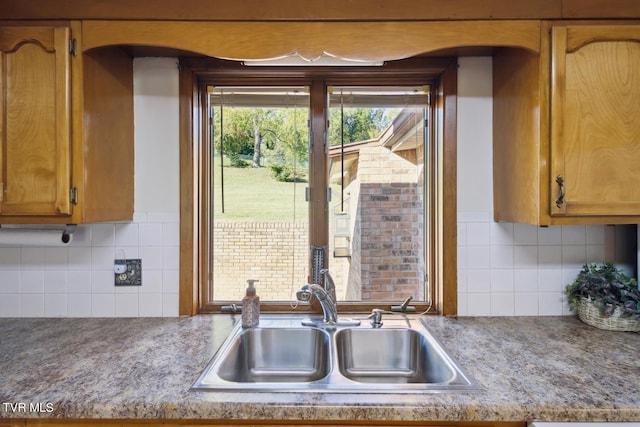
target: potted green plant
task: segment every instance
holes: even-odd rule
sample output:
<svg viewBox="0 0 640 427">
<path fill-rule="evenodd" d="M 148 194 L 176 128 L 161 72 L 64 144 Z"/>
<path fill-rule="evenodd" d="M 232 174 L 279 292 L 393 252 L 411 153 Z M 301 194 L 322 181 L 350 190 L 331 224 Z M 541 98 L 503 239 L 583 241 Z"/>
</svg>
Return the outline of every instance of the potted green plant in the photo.
<svg viewBox="0 0 640 427">
<path fill-rule="evenodd" d="M 636 279 L 628 277 L 610 262 L 599 265 L 595 263 L 585 264 L 573 283 L 567 285 L 566 292 L 571 308 L 577 311 L 579 317 L 583 322 L 601 329 L 621 331 L 640 331 L 640 292 Z"/>
</svg>

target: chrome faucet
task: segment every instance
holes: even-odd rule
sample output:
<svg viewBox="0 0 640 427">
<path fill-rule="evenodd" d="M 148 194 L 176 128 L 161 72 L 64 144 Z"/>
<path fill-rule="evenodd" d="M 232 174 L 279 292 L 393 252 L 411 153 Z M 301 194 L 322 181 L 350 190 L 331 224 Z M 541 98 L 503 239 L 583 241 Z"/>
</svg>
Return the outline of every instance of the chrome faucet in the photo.
<svg viewBox="0 0 640 427">
<path fill-rule="evenodd" d="M 324 286 L 316 284 L 304 284 L 296 293 L 296 297 L 299 302 L 309 302 L 312 295 L 316 296 L 321 305 L 323 312 L 323 323 L 327 325 L 335 325 L 337 322 L 337 302 L 335 290 L 335 284 L 328 270 L 329 269 L 321 269 L 320 273 L 323 277 Z"/>
</svg>

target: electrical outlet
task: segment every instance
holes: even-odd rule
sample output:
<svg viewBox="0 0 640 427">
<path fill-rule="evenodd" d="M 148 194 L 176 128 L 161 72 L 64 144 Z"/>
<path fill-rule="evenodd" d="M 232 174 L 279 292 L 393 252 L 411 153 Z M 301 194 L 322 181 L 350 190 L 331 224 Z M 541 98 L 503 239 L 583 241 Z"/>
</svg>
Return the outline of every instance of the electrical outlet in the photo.
<svg viewBox="0 0 640 427">
<path fill-rule="evenodd" d="M 114 266 L 115 286 L 141 286 L 141 259 L 128 259 L 124 260 L 115 260 Z M 121 271 L 123 266 L 125 271 Z"/>
</svg>

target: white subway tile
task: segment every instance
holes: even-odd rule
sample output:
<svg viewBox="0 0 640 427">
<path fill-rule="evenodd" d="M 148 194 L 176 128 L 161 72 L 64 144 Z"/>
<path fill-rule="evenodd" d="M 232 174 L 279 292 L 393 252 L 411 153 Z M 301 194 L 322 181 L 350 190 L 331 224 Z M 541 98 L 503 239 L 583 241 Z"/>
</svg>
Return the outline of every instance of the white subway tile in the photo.
<svg viewBox="0 0 640 427">
<path fill-rule="evenodd" d="M 571 267 L 578 268 L 582 267 L 587 261 L 586 256 L 586 247 L 583 245 L 562 245 L 562 262 L 563 268 Z"/>
<path fill-rule="evenodd" d="M 115 311 L 115 294 L 97 294 L 95 293 L 91 295 L 91 313 L 92 317 L 114 317 Z"/>
<path fill-rule="evenodd" d="M 497 292 L 491 294 L 491 316 L 514 316 L 514 294 L 507 292 Z"/>
<path fill-rule="evenodd" d="M 468 293 L 467 295 L 468 303 L 467 316 L 491 316 L 491 294 L 487 293 Z"/>
<path fill-rule="evenodd" d="M 538 228 L 538 245 L 562 245 L 562 232 L 560 226 L 550 226 L 548 227 L 542 227 Z"/>
<path fill-rule="evenodd" d="M 68 312 L 68 299 L 66 294 L 58 293 L 60 294 L 46 294 L 44 297 L 44 317 L 63 317 L 67 316 Z"/>
<path fill-rule="evenodd" d="M 586 227 L 583 225 L 566 225 L 561 227 L 562 233 L 562 245 L 586 245 Z"/>
<path fill-rule="evenodd" d="M 67 295 L 68 313 L 67 313 L 69 317 L 91 317 L 92 301 L 92 295 L 88 293 L 70 293 Z"/>
<path fill-rule="evenodd" d="M 535 292 L 519 293 L 517 291 L 514 295 L 514 314 L 517 316 L 538 316 L 538 294 Z"/>
<path fill-rule="evenodd" d="M 163 263 L 162 265 L 164 269 L 179 269 L 179 255 L 180 251 L 178 246 L 163 246 Z"/>
<path fill-rule="evenodd" d="M 539 272 L 537 268 L 533 268 L 529 269 L 514 269 L 514 292 L 530 293 L 536 293 L 538 289 L 538 278 Z"/>
<path fill-rule="evenodd" d="M 466 223 L 479 222 L 488 222 L 492 221 L 493 214 L 490 212 L 477 212 L 469 211 L 463 212 L 461 211 L 457 213 L 458 218 L 458 222 Z"/>
<path fill-rule="evenodd" d="M 538 227 L 534 225 L 526 224 L 514 224 L 514 245 L 538 245 Z"/>
<path fill-rule="evenodd" d="M 91 269 L 113 269 L 114 262 L 115 258 L 115 251 L 113 246 L 108 247 L 91 247 Z"/>
<path fill-rule="evenodd" d="M 491 232 L 490 243 L 493 245 L 513 245 L 514 241 L 514 225 L 511 223 L 502 223 L 490 222 L 490 234 Z"/>
<path fill-rule="evenodd" d="M 22 269 L 42 269 L 44 265 L 44 248 L 27 247 L 19 248 L 20 252 L 20 261 Z"/>
<path fill-rule="evenodd" d="M 586 243 L 589 245 L 604 245 L 605 241 L 605 232 L 604 227 L 606 226 L 600 225 L 586 225 Z"/>
<path fill-rule="evenodd" d="M 70 270 L 68 273 L 68 291 L 70 294 L 79 293 L 91 293 L 91 270 Z"/>
<path fill-rule="evenodd" d="M 514 246 L 514 267 L 517 269 L 529 269 L 538 267 L 538 246 Z"/>
<path fill-rule="evenodd" d="M 20 290 L 22 294 L 40 294 L 44 293 L 44 271 L 22 271 L 20 277 Z"/>
<path fill-rule="evenodd" d="M 137 247 L 139 243 L 139 228 L 138 224 L 134 223 L 127 223 L 123 224 L 116 224 L 115 233 L 115 247 Z"/>
<path fill-rule="evenodd" d="M 110 246 L 110 247 L 114 246 L 115 242 L 115 225 L 111 223 L 105 223 L 103 224 L 92 224 L 91 227 L 92 231 L 91 234 L 91 246 L 94 247 Z"/>
<path fill-rule="evenodd" d="M 467 223 L 467 244 L 470 246 L 491 245 L 491 223 Z"/>
<path fill-rule="evenodd" d="M 163 223 L 162 228 L 163 226 L 163 243 L 162 241 L 163 246 L 173 246 L 178 247 L 180 244 L 180 228 L 179 223 Z"/>
<path fill-rule="evenodd" d="M 163 272 L 162 285 L 163 293 L 179 293 L 179 269 L 171 270 L 167 270 L 166 268 Z"/>
<path fill-rule="evenodd" d="M 138 224 L 147 222 L 147 213 L 145 212 L 140 212 L 134 211 L 133 218 L 133 222 Z"/>
<path fill-rule="evenodd" d="M 562 246 L 551 246 L 543 245 L 538 247 L 538 268 L 542 269 L 549 268 L 560 268 L 562 265 Z"/>
<path fill-rule="evenodd" d="M 138 294 L 115 294 L 115 317 L 139 317 L 139 299 Z"/>
<path fill-rule="evenodd" d="M 0 270 L 0 294 L 20 294 L 20 280 L 21 272 L 18 270 Z M 0 315 L 2 315 L 2 311 L 0 309 Z"/>
<path fill-rule="evenodd" d="M 468 259 L 467 246 L 458 246 L 457 251 L 457 264 L 458 269 L 466 269 L 468 266 Z"/>
<path fill-rule="evenodd" d="M 513 246 L 492 246 L 491 249 L 491 265 L 490 263 L 492 269 L 497 269 L 514 268 L 514 250 Z"/>
<path fill-rule="evenodd" d="M 459 269 L 458 268 L 457 273 L 458 294 L 465 293 L 467 292 L 468 288 L 468 283 L 467 270 L 465 269 Z"/>
<path fill-rule="evenodd" d="M 91 267 L 92 252 L 90 248 L 80 247 L 69 247 L 68 252 L 68 270 L 83 270 L 90 269 Z"/>
<path fill-rule="evenodd" d="M 63 294 L 68 292 L 68 275 L 67 271 L 60 271 L 55 270 L 51 271 L 44 271 L 44 290 L 45 294 Z"/>
<path fill-rule="evenodd" d="M 92 294 L 111 294 L 115 293 L 115 279 L 114 275 L 113 270 L 91 270 L 91 288 Z"/>
<path fill-rule="evenodd" d="M 155 247 L 139 247 L 139 256 L 142 261 L 142 268 L 153 269 L 163 269 L 163 254 L 162 247 L 157 246 Z"/>
<path fill-rule="evenodd" d="M 24 294 L 24 293 L 20 295 L 20 317 L 44 317 L 44 294 Z"/>
<path fill-rule="evenodd" d="M 139 299 L 139 315 L 143 317 L 162 317 L 163 309 L 163 295 L 160 293 L 151 293 L 142 295 Z"/>
<path fill-rule="evenodd" d="M 491 269 L 491 246 L 467 246 L 467 269 Z"/>
<path fill-rule="evenodd" d="M 179 314 L 179 294 L 163 294 L 162 305 L 163 317 L 177 317 Z"/>
<path fill-rule="evenodd" d="M 460 221 L 457 225 L 457 242 L 458 246 L 466 246 L 467 244 L 467 227 L 466 223 L 460 223 Z"/>
<path fill-rule="evenodd" d="M 18 270 L 21 266 L 21 254 L 19 250 L 15 248 L 3 247 L 5 248 L 0 248 L 0 270 Z"/>
<path fill-rule="evenodd" d="M 180 219 L 179 212 L 149 212 L 147 215 L 147 222 L 160 223 L 179 223 Z"/>
<path fill-rule="evenodd" d="M 142 278 L 142 284 L 139 288 L 139 293 L 143 294 L 156 293 L 162 293 L 163 285 L 162 269 L 147 269 L 143 263 Z"/>
<path fill-rule="evenodd" d="M 539 292 L 560 292 L 563 288 L 562 269 L 539 269 L 539 275 L 538 288 Z"/>
<path fill-rule="evenodd" d="M 114 291 L 116 295 L 121 294 L 139 294 L 141 286 L 134 285 L 128 286 L 130 285 L 124 286 L 115 286 L 115 283 L 114 285 Z M 115 282 L 115 278 L 114 276 L 114 280 Z"/>
<path fill-rule="evenodd" d="M 73 232 L 72 240 L 69 247 L 86 247 L 91 246 L 91 225 L 78 225 L 77 229 Z"/>
<path fill-rule="evenodd" d="M 514 269 L 491 269 L 491 292 L 493 293 L 514 292 Z"/>
<path fill-rule="evenodd" d="M 12 294 L 2 294 L 2 298 L 0 298 L 0 317 L 20 317 L 20 305 L 21 295 L 17 293 Z"/>
<path fill-rule="evenodd" d="M 162 246 L 163 240 L 162 231 L 163 233 L 163 228 L 162 223 L 147 223 L 139 225 L 139 244 L 141 247 L 150 246 Z"/>
<path fill-rule="evenodd" d="M 45 264 L 44 266 L 46 270 L 67 270 L 69 261 L 68 258 L 68 247 L 51 247 L 44 249 L 44 254 Z"/>
<path fill-rule="evenodd" d="M 586 248 L 586 262 L 589 263 L 593 262 L 600 263 L 605 262 L 605 249 L 604 245 L 588 245 Z"/>
<path fill-rule="evenodd" d="M 458 316 L 468 316 L 468 300 L 467 293 L 458 293 L 457 306 L 457 312 Z"/>
<path fill-rule="evenodd" d="M 540 292 L 538 298 L 538 314 L 542 316 L 558 316 L 563 314 L 563 302 L 562 293 L 549 292 Z"/>
<path fill-rule="evenodd" d="M 482 270 L 473 270 L 469 269 L 467 273 L 467 287 L 468 293 L 491 293 L 491 270 L 486 269 Z"/>
</svg>

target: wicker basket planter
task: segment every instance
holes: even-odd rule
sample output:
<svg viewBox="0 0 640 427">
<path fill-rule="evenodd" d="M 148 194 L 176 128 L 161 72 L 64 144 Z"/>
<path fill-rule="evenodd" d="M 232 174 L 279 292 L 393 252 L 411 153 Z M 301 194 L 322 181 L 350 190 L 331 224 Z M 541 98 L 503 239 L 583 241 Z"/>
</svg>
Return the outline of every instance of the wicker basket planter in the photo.
<svg viewBox="0 0 640 427">
<path fill-rule="evenodd" d="M 600 329 L 614 331 L 640 332 L 640 320 L 634 318 L 622 317 L 620 308 L 616 308 L 613 314 L 608 317 L 601 315 L 598 306 L 593 300 L 586 298 L 581 298 L 577 308 L 578 318 L 585 323 Z"/>
</svg>

